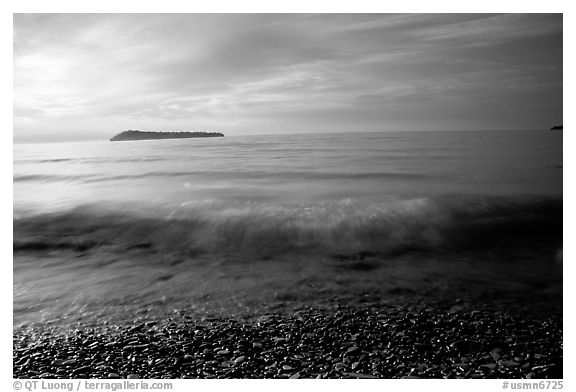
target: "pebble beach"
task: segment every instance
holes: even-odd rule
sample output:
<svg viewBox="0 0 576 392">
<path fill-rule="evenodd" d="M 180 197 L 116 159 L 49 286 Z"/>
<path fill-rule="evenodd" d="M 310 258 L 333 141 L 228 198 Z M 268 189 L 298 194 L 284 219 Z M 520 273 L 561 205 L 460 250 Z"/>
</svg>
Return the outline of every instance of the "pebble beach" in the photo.
<svg viewBox="0 0 576 392">
<path fill-rule="evenodd" d="M 459 303 L 404 306 L 369 303 L 353 305 L 336 305 L 328 307 L 301 307 L 289 312 L 271 312 L 258 317 L 192 316 L 183 311 L 174 312 L 173 316 L 152 321 L 149 316 L 124 325 L 95 325 L 63 330 L 56 328 L 27 328 L 15 333 L 13 377 L 18 378 L 91 378 L 166 379 L 189 378 L 389 378 L 461 378 L 472 379 L 495 378 L 562 378 L 563 347 L 561 314 L 536 317 L 520 310 L 507 312 L 498 307 L 485 305 L 472 309 Z"/>
</svg>

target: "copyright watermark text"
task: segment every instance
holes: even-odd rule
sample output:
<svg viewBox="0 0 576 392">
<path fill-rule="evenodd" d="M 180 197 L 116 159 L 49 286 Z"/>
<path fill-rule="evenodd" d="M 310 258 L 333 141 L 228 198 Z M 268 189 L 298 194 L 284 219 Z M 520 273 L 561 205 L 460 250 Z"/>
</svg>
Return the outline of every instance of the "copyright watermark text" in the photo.
<svg viewBox="0 0 576 392">
<path fill-rule="evenodd" d="M 171 382 L 164 382 L 140 380 L 139 381 L 121 380 L 112 381 L 102 380 L 78 380 L 72 381 L 50 380 L 17 380 L 13 382 L 13 389 L 17 391 L 23 390 L 26 391 L 40 391 L 44 390 L 55 391 L 66 391 L 70 392 L 75 391 L 119 391 L 128 390 L 132 391 L 147 390 L 170 390 L 174 387 Z"/>
</svg>

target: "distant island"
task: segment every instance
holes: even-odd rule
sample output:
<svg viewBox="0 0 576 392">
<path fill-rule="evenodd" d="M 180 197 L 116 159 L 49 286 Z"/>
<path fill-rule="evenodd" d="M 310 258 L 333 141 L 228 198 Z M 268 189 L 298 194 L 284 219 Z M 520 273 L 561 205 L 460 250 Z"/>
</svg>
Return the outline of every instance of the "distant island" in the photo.
<svg viewBox="0 0 576 392">
<path fill-rule="evenodd" d="M 127 141 L 144 140 L 167 139 L 192 138 L 224 137 L 223 133 L 215 132 L 157 132 L 149 131 L 129 130 L 120 133 L 111 138 L 110 141 Z"/>
<path fill-rule="evenodd" d="M 563 125 L 557 125 L 555 127 L 554 125 L 551 129 L 550 127 L 550 130 L 563 130 Z"/>
</svg>

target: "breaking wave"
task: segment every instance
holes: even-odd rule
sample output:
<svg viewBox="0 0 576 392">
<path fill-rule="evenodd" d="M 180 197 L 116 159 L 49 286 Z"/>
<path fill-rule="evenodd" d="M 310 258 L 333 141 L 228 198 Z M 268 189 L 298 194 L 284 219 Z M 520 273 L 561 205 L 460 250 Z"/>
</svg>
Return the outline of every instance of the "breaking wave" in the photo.
<svg viewBox="0 0 576 392">
<path fill-rule="evenodd" d="M 291 206 L 268 205 L 256 202 L 235 203 L 218 201 L 191 202 L 175 207 L 108 207 L 89 205 L 55 213 L 16 213 L 14 220 L 14 252 L 42 252 L 54 250 L 91 251 L 103 246 L 122 252 L 129 250 L 173 252 L 194 256 L 199 254 L 240 253 L 268 257 L 295 252 L 319 252 L 325 254 L 381 254 L 390 256 L 414 251 L 435 252 L 494 248 L 548 246 L 561 247 L 562 233 L 562 202 L 561 198 L 525 196 L 521 197 L 450 196 L 390 201 L 345 200 L 307 205 Z"/>
</svg>

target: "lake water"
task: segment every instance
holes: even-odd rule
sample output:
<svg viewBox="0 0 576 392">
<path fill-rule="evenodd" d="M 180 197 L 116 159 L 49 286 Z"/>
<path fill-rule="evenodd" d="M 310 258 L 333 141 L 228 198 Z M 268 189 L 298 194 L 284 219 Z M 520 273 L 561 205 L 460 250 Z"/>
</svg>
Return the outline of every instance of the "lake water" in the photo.
<svg viewBox="0 0 576 392">
<path fill-rule="evenodd" d="M 366 290 L 384 297 L 399 290 L 464 290 L 471 285 L 489 291 L 504 286 L 509 292 L 559 290 L 561 271 L 558 266 L 562 245 L 562 132 L 545 131 L 419 132 L 254 136 L 229 136 L 222 138 L 14 145 L 14 316 L 16 324 L 51 321 L 61 323 L 125 316 L 137 312 L 184 307 L 230 311 L 252 310 L 278 302 L 306 302 L 348 296 L 353 299 Z"/>
</svg>

